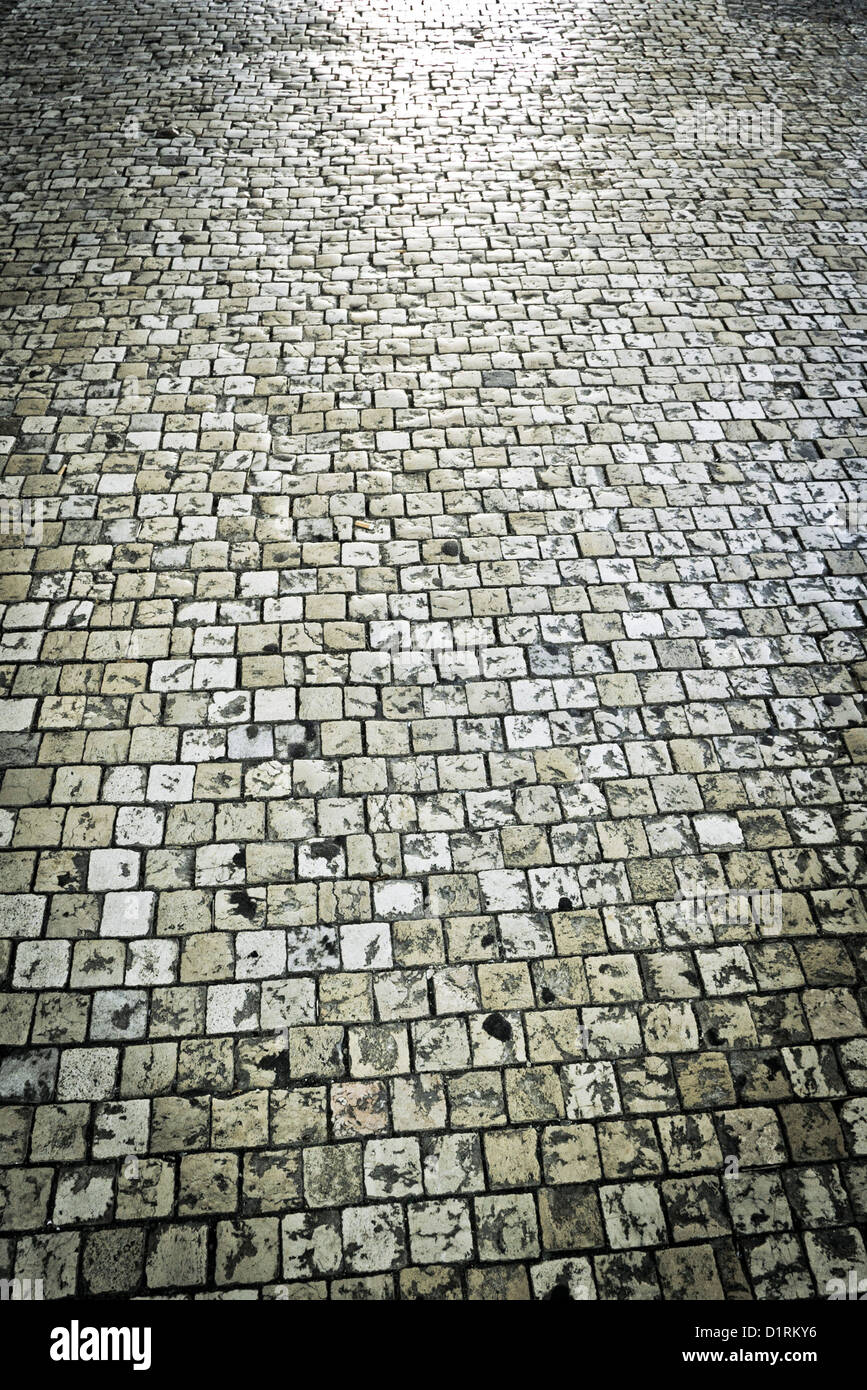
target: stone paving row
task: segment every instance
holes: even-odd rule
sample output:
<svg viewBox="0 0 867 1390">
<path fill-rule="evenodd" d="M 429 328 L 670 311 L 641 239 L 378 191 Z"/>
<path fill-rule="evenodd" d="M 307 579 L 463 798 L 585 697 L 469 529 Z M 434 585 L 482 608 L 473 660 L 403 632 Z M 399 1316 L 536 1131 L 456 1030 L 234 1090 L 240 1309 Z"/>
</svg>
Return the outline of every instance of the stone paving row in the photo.
<svg viewBox="0 0 867 1390">
<path fill-rule="evenodd" d="M 341 1299 L 822 1298 L 867 1273 L 867 949 L 865 945 L 865 612 L 864 9 L 848 4 L 551 0 L 301 3 L 296 0 L 20 0 L 1 20 L 0 599 L 2 926 L 0 949 L 0 1278 L 42 1279 L 45 1295 Z"/>
</svg>

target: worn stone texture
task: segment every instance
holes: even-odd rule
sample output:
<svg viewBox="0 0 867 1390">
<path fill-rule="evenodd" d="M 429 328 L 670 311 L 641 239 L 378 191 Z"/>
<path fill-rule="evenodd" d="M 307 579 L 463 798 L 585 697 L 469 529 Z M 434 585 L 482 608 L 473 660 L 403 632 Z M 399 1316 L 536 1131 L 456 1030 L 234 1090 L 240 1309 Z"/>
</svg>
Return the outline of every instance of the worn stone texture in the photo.
<svg viewBox="0 0 867 1390">
<path fill-rule="evenodd" d="M 865 1023 L 865 591 L 864 10 L 855 3 L 565 0 L 324 0 L 140 0 L 0 3 L 0 690 L 0 1275 L 43 1279 L 46 1297 L 491 1300 L 828 1297 L 836 1281 L 867 1278 L 867 1027 Z"/>
</svg>

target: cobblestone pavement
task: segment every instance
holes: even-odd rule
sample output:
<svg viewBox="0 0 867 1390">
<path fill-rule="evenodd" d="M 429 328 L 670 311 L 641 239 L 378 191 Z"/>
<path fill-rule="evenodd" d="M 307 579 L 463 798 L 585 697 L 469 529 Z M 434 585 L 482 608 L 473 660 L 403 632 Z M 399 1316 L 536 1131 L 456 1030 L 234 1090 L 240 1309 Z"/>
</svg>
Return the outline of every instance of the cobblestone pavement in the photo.
<svg viewBox="0 0 867 1390">
<path fill-rule="evenodd" d="M 44 1295 L 324 1299 L 822 1297 L 867 1274 L 867 1059 L 864 864 L 865 487 L 863 248 L 864 11 L 845 4 L 550 0 L 299 3 L 295 0 L 21 0 L 0 29 L 3 172 L 0 423 L 2 471 L 2 923 L 0 1276 L 42 1279 Z"/>
</svg>

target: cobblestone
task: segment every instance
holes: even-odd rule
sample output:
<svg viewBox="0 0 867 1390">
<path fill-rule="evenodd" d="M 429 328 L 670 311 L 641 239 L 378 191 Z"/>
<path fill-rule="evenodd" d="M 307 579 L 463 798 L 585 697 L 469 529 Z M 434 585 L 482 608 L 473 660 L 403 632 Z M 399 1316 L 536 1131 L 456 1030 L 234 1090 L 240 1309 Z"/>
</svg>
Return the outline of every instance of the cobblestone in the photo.
<svg viewBox="0 0 867 1390">
<path fill-rule="evenodd" d="M 512 0 L 124 3 L 2 3 L 0 249 L 0 1275 L 43 1279 L 46 1297 L 572 1300 L 827 1297 L 834 1280 L 867 1279 L 867 911 L 864 894 L 867 505 L 863 300 L 864 12 L 854 3 Z"/>
</svg>

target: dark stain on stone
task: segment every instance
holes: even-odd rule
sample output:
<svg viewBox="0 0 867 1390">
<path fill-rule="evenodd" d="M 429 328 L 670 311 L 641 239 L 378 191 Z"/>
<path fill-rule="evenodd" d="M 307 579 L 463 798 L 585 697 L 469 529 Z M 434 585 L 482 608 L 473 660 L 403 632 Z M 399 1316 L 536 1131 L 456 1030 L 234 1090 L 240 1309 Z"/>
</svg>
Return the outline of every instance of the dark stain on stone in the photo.
<svg viewBox="0 0 867 1390">
<path fill-rule="evenodd" d="M 256 906 L 254 901 L 249 894 L 242 890 L 236 890 L 229 893 L 229 902 L 234 911 L 249 921 L 255 920 Z"/>
<path fill-rule="evenodd" d="M 501 1013 L 495 1012 L 486 1019 L 482 1026 L 484 1031 L 499 1041 L 505 1042 L 511 1039 L 513 1030 L 511 1025 Z"/>
<path fill-rule="evenodd" d="M 555 1000 L 555 993 L 547 986 L 542 988 L 541 993 L 541 998 L 544 1003 L 553 1003 Z"/>
<path fill-rule="evenodd" d="M 288 1088 L 290 1083 L 289 1052 L 284 1049 L 278 1049 L 273 1053 L 269 1053 L 261 1058 L 261 1065 L 269 1070 L 273 1068 L 275 1080 L 275 1086 L 279 1088 Z"/>
<path fill-rule="evenodd" d="M 112 1022 L 119 1032 L 125 1032 L 129 1028 L 133 1018 L 134 1012 L 134 1005 L 124 1005 L 111 1013 L 110 1017 Z"/>
<path fill-rule="evenodd" d="M 558 911 L 569 911 L 573 910 L 572 900 L 569 897 L 561 896 L 558 902 Z"/>
<path fill-rule="evenodd" d="M 545 1301 L 574 1301 L 569 1290 L 567 1285 L 563 1283 L 555 1284 L 546 1296 Z"/>
<path fill-rule="evenodd" d="M 246 709 L 245 701 L 240 697 L 228 701 L 222 710 L 225 716 L 231 718 L 242 715 Z"/>
<path fill-rule="evenodd" d="M 312 859 L 330 861 L 340 854 L 340 844 L 335 840 L 320 840 L 316 841 L 312 841 L 309 846 L 309 852 Z"/>
</svg>

